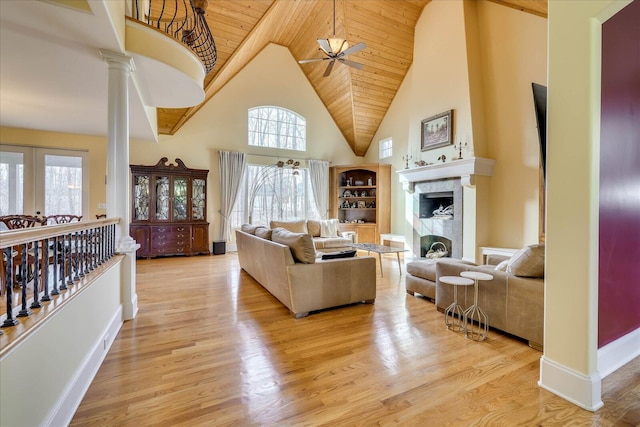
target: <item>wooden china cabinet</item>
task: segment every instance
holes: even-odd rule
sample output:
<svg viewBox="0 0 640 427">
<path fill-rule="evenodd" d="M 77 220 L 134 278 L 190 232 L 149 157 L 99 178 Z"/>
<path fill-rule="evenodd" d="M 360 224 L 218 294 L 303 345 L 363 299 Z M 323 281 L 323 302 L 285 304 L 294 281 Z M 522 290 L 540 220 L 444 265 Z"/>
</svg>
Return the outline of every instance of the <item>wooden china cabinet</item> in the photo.
<svg viewBox="0 0 640 427">
<path fill-rule="evenodd" d="M 176 159 L 176 165 L 167 163 L 168 158 L 164 157 L 155 165 L 130 165 L 132 176 L 132 209 L 130 234 L 140 245 L 136 256 L 149 258 L 159 256 L 180 255 L 209 254 L 208 225 L 206 211 L 206 186 L 208 170 L 191 169 L 186 167 L 180 159 Z"/>
<path fill-rule="evenodd" d="M 390 233 L 390 164 L 364 164 L 362 165 L 336 166 L 330 167 L 330 189 L 329 206 L 330 218 L 338 218 L 340 232 L 351 231 L 356 233 L 358 243 L 374 243 L 379 244 L 380 233 Z"/>
</svg>

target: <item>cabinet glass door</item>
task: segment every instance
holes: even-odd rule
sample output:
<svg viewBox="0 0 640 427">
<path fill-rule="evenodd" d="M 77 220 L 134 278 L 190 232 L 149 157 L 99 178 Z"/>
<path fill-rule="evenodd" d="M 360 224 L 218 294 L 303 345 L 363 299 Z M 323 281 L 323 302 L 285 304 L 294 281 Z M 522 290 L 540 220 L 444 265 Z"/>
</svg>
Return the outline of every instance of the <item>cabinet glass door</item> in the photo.
<svg viewBox="0 0 640 427">
<path fill-rule="evenodd" d="M 169 218 L 170 187 L 169 186 L 169 177 L 165 176 L 159 176 L 156 180 L 156 195 L 155 216 L 156 220 L 168 220 Z"/>
<path fill-rule="evenodd" d="M 192 184 L 192 220 L 205 220 L 205 179 L 193 179 Z"/>
<path fill-rule="evenodd" d="M 187 220 L 187 179 L 184 177 L 175 177 L 173 183 L 173 200 L 174 204 L 173 207 L 174 220 Z"/>
<path fill-rule="evenodd" d="M 150 198 L 149 193 L 149 176 L 145 175 L 143 176 L 134 176 L 134 220 L 149 220 L 149 202 Z"/>
</svg>

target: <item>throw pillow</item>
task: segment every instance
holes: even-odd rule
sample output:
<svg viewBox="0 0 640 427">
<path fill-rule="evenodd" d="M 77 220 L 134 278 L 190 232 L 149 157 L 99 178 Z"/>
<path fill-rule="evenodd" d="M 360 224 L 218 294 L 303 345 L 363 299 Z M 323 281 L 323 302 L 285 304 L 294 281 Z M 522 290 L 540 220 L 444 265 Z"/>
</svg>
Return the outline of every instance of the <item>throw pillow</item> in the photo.
<svg viewBox="0 0 640 427">
<path fill-rule="evenodd" d="M 504 260 L 495 266 L 495 270 L 500 271 L 506 272 L 507 267 L 509 262 L 509 260 Z"/>
<path fill-rule="evenodd" d="M 321 228 L 320 221 L 316 220 L 307 220 L 306 226 L 307 224 L 308 234 L 309 234 L 313 237 L 320 237 L 321 233 Z"/>
<path fill-rule="evenodd" d="M 298 262 L 309 264 L 314 264 L 316 259 L 315 255 L 316 253 L 312 237 L 308 234 L 291 232 L 283 228 L 278 227 L 272 230 L 272 241 L 288 246 L 290 249 L 294 259 Z"/>
<path fill-rule="evenodd" d="M 337 219 L 332 219 L 328 220 L 321 220 L 320 222 L 321 230 L 320 237 L 338 237 L 338 223 Z"/>
<path fill-rule="evenodd" d="M 272 240 L 272 230 L 265 227 L 258 227 L 255 231 L 255 236 L 268 240 Z"/>
<path fill-rule="evenodd" d="M 250 234 L 255 235 L 255 232 L 257 228 L 261 227 L 263 226 L 258 226 L 250 224 L 242 224 L 240 229 L 244 232 Z"/>
<path fill-rule="evenodd" d="M 513 275 L 521 277 L 525 277 L 540 278 L 544 277 L 544 261 L 545 245 L 530 245 L 520 250 L 514 254 L 508 262 L 506 272 Z"/>
<path fill-rule="evenodd" d="M 296 220 L 292 221 L 271 221 L 270 224 L 271 229 L 279 228 L 283 228 L 289 231 L 296 233 L 302 233 L 307 234 L 308 232 L 305 220 Z"/>
<path fill-rule="evenodd" d="M 323 260 L 335 259 L 344 258 L 350 258 L 355 256 L 357 251 L 355 250 L 349 250 L 345 251 L 336 252 L 328 253 L 324 253 L 321 258 Z"/>
</svg>

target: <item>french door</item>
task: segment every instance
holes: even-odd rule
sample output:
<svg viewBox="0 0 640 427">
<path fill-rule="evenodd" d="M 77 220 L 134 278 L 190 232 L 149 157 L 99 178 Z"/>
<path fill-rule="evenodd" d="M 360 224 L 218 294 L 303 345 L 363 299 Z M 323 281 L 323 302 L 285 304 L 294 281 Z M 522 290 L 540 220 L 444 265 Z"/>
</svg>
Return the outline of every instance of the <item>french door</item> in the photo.
<svg viewBox="0 0 640 427">
<path fill-rule="evenodd" d="M 69 214 L 82 215 L 86 218 L 88 214 L 89 188 L 88 153 L 84 151 L 79 151 L 4 145 L 0 145 L 0 215 L 20 214 L 37 215 Z"/>
</svg>

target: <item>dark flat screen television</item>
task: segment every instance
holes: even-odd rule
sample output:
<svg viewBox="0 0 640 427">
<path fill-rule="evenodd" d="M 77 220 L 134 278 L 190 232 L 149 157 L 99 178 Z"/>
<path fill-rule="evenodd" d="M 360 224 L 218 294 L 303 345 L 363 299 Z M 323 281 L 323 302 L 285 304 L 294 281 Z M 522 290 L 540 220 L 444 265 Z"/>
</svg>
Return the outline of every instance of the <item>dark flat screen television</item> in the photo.
<svg viewBox="0 0 640 427">
<path fill-rule="evenodd" d="M 546 180 L 546 151 L 547 145 L 546 141 L 547 123 L 547 87 L 536 83 L 532 83 L 533 98 L 539 139 L 541 158 L 541 163 L 543 172 L 543 176 Z"/>
</svg>

